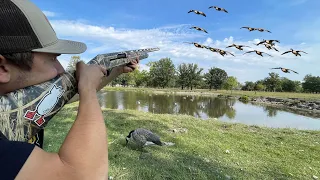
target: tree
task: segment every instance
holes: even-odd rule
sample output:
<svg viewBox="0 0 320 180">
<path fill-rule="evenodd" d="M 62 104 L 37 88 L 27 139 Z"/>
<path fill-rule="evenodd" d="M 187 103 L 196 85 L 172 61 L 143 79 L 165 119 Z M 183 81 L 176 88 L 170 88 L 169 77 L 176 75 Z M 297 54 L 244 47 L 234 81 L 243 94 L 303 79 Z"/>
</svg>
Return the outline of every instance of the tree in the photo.
<svg viewBox="0 0 320 180">
<path fill-rule="evenodd" d="M 260 82 L 256 84 L 254 89 L 257 91 L 264 91 L 266 87 L 265 86 L 263 83 Z"/>
<path fill-rule="evenodd" d="M 255 85 L 256 84 L 250 81 L 246 81 L 244 85 L 241 89 L 245 91 L 250 91 L 254 90 Z"/>
<path fill-rule="evenodd" d="M 77 62 L 81 61 L 81 60 L 80 56 L 72 56 L 68 64 L 67 69 L 76 69 L 76 66 Z"/>
<path fill-rule="evenodd" d="M 173 82 L 172 76 L 173 78 L 175 74 L 175 68 L 170 58 L 163 58 L 158 61 L 149 63 L 148 62 L 148 66 L 150 66 L 150 72 L 149 70 L 150 77 L 149 75 L 151 82 L 152 86 L 165 88 L 166 87 L 170 85 L 170 83 L 174 83 Z"/>
<path fill-rule="evenodd" d="M 265 81 L 263 80 L 257 80 L 254 84 L 254 90 L 257 91 L 265 91 L 266 89 Z"/>
<path fill-rule="evenodd" d="M 205 80 L 208 85 L 210 90 L 213 88 L 217 89 L 216 90 L 221 88 L 222 85 L 226 80 L 228 76 L 226 72 L 222 69 L 218 68 L 210 68 L 208 74 L 207 72 L 204 76 Z"/>
<path fill-rule="evenodd" d="M 200 84 L 199 82 L 201 81 L 201 73 L 203 69 L 204 68 L 201 68 L 199 69 L 197 64 L 195 64 L 191 63 L 193 64 L 188 64 L 188 69 L 187 73 L 188 71 L 187 78 L 187 85 L 192 91 L 193 87 L 194 87 Z"/>
<path fill-rule="evenodd" d="M 209 89 L 209 87 L 207 83 L 206 84 L 204 76 L 201 76 L 201 80 L 199 81 L 198 88 L 203 89 Z"/>
<path fill-rule="evenodd" d="M 130 83 L 131 81 L 132 83 L 132 76 L 129 76 L 130 73 L 124 73 L 126 74 L 121 74 L 115 79 L 113 81 L 112 85 L 117 84 L 119 84 L 123 86 L 124 87 L 129 85 Z"/>
<path fill-rule="evenodd" d="M 223 83 L 222 87 L 227 90 L 231 90 L 231 91 L 237 87 L 238 86 L 238 82 L 236 77 L 232 76 L 231 76 L 229 77 L 228 77 L 226 81 Z"/>
<path fill-rule="evenodd" d="M 298 90 L 298 85 L 300 85 L 296 83 L 296 82 L 284 77 L 284 78 L 281 79 L 281 82 L 282 90 L 286 92 L 297 92 Z"/>
<path fill-rule="evenodd" d="M 239 82 L 238 81 L 238 86 L 237 84 L 236 90 L 241 90 L 243 86 L 243 84 Z"/>
<path fill-rule="evenodd" d="M 188 72 L 188 68 L 186 63 L 183 63 L 179 65 L 177 69 L 177 78 L 178 76 L 177 83 L 180 87 L 181 85 L 181 89 L 184 89 L 187 85 Z"/>
<path fill-rule="evenodd" d="M 296 89 L 296 92 L 302 92 L 303 91 L 302 84 L 300 81 L 294 81 Z"/>
<path fill-rule="evenodd" d="M 315 77 L 317 76 L 311 76 L 313 75 L 309 74 L 304 77 L 304 82 L 302 84 L 303 89 L 305 92 L 314 93 L 319 93 L 320 91 L 320 78 L 319 76 Z"/>
<path fill-rule="evenodd" d="M 279 77 L 279 74 L 277 73 L 271 72 L 273 73 L 269 73 L 269 77 L 265 78 L 265 82 L 266 88 L 268 91 L 272 91 L 275 92 L 277 90 L 281 90 L 281 81 Z"/>
<path fill-rule="evenodd" d="M 125 73 L 121 74 L 112 81 L 111 80 L 111 85 L 113 86 L 117 84 L 119 84 L 123 86 L 123 87 L 131 85 L 136 85 L 136 77 L 138 73 L 139 75 L 139 70 L 137 69 L 132 72 L 130 73 Z"/>
<path fill-rule="evenodd" d="M 134 74 L 135 79 L 135 83 L 137 87 L 142 86 L 146 86 L 148 83 L 148 78 L 149 74 L 146 70 L 142 70 L 141 72 L 138 69 L 134 71 L 138 71 Z"/>
</svg>

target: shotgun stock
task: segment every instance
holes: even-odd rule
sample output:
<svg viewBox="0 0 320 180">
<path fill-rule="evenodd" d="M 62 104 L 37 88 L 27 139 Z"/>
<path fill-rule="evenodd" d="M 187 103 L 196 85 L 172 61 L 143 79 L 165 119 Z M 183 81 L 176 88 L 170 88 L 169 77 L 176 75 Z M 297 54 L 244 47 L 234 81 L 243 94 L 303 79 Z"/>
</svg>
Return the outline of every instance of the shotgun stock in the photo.
<svg viewBox="0 0 320 180">
<path fill-rule="evenodd" d="M 22 141 L 26 142 L 40 131 L 40 130 L 45 128 L 47 124 L 63 107 L 73 96 L 77 94 L 77 83 L 75 73 L 75 68 L 68 68 L 64 74 L 43 83 L 23 88 L 6 94 L 7 95 L 0 96 L 0 138 L 16 141 Z M 98 55 L 88 62 L 87 64 L 96 64 L 104 66 L 109 70 L 115 67 L 130 63 L 130 61 L 137 58 L 140 60 L 148 58 L 148 53 L 151 52 L 158 51 L 160 48 L 148 48 L 146 49 L 141 49 L 101 54 Z"/>
</svg>

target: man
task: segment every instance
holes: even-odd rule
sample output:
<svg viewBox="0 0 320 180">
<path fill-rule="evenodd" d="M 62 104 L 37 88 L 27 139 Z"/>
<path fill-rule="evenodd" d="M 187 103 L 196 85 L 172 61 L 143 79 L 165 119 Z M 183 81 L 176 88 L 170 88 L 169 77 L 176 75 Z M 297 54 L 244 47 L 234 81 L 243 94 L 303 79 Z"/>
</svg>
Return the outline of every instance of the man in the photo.
<svg viewBox="0 0 320 180">
<path fill-rule="evenodd" d="M 60 179 L 106 179 L 108 174 L 108 158 L 107 135 L 106 128 L 99 103 L 95 92 L 100 89 L 116 77 L 122 73 L 132 72 L 140 61 L 134 59 L 130 65 L 118 67 L 113 69 L 108 77 L 104 77 L 107 73 L 105 69 L 97 65 L 87 65 L 80 61 L 76 67 L 76 73 L 78 84 L 79 109 L 77 117 L 58 153 L 48 153 L 41 149 L 42 144 L 35 145 L 34 138 L 31 143 L 2 140 L 0 131 L 0 179 L 6 180 L 9 179 L 39 179 L 43 180 Z M 38 7 L 28 0 L 0 0 L 0 96 L 18 89 L 37 84 L 47 81 L 65 72 L 57 58 L 60 54 L 78 54 L 83 53 L 86 49 L 86 45 L 79 42 L 58 39 L 53 29 L 45 16 Z"/>
</svg>

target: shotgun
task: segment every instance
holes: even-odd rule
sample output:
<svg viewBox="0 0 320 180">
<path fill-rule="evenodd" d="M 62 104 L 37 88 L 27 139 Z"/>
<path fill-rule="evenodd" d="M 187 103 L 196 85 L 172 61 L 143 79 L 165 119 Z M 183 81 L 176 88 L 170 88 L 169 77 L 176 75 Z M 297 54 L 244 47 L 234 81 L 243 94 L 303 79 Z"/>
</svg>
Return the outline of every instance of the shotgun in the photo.
<svg viewBox="0 0 320 180">
<path fill-rule="evenodd" d="M 77 83 L 75 73 L 75 67 L 71 68 L 67 68 L 65 73 L 41 84 L 30 86 L 8 93 L 0 97 L 0 138 L 15 141 L 22 141 L 26 142 L 39 132 L 40 130 L 45 128 L 48 123 L 63 107 L 69 100 L 77 94 Z M 109 71 L 113 68 L 122 65 L 130 63 L 130 61 L 137 58 L 140 60 L 145 59 L 149 57 L 148 53 L 151 52 L 158 51 L 160 48 L 149 48 L 145 49 L 141 49 L 117 52 L 103 54 L 99 54 L 86 64 L 96 64 L 104 66 Z"/>
</svg>

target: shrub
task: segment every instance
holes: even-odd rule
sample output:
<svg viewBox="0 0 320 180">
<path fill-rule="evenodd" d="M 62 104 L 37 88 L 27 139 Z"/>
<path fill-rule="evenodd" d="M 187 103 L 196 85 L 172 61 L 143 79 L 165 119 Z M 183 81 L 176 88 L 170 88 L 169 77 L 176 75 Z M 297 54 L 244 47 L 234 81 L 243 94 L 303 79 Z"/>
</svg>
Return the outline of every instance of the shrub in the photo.
<svg viewBox="0 0 320 180">
<path fill-rule="evenodd" d="M 249 97 L 246 95 L 244 95 L 240 97 L 239 100 L 239 101 L 244 102 L 249 102 Z"/>
</svg>

